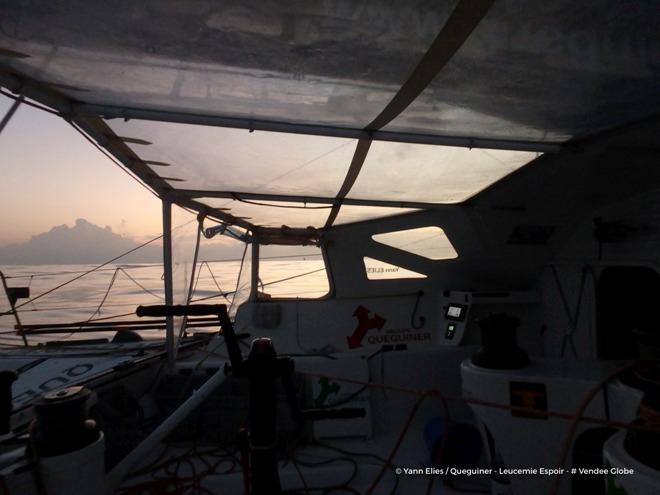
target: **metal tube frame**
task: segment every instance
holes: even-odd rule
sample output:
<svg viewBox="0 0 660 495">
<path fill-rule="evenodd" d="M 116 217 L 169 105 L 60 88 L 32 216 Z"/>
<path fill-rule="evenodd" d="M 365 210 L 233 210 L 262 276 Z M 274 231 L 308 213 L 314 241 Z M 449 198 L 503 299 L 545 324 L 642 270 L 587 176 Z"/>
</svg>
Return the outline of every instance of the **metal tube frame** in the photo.
<svg viewBox="0 0 660 495">
<path fill-rule="evenodd" d="M 172 202 L 168 200 L 162 200 L 163 245 L 164 290 L 166 305 L 173 305 L 173 291 L 172 250 L 172 238 L 171 234 L 172 228 Z M 170 370 L 174 369 L 176 350 L 176 345 L 174 337 L 174 323 L 173 316 L 165 316 L 166 324 L 166 334 L 167 364 Z"/>
<path fill-rule="evenodd" d="M 23 102 L 24 96 L 21 94 L 12 104 L 0 122 L 0 134 L 3 132 L 6 126 L 10 121 L 21 104 Z"/>
<path fill-rule="evenodd" d="M 557 152 L 563 148 L 562 144 L 549 142 L 448 136 L 387 131 L 367 131 L 363 129 L 347 128 L 323 125 L 300 124 L 272 121 L 168 111 L 93 104 L 75 104 L 72 109 L 75 116 L 100 116 L 107 119 L 117 118 L 146 120 L 190 124 L 264 131 L 359 139 L 370 139 L 376 141 L 382 141 L 475 148 L 546 152 Z"/>
<path fill-rule="evenodd" d="M 278 202 L 299 202 L 305 204 L 320 204 L 329 206 L 340 203 L 336 197 L 330 197 L 287 195 L 263 193 L 222 191 L 184 189 L 177 189 L 170 194 L 174 198 L 190 199 L 197 198 L 222 198 L 233 199 L 237 201 L 246 200 L 256 200 Z M 441 209 L 446 207 L 448 203 L 436 203 L 372 199 L 342 198 L 341 204 L 347 205 L 366 206 L 374 206 L 400 208 L 433 209 Z"/>
<path fill-rule="evenodd" d="M 260 245 L 256 236 L 252 236 L 252 245 L 251 254 L 252 258 L 251 263 L 251 285 L 250 290 L 249 301 L 253 302 L 257 300 L 258 291 L 259 273 L 259 249 Z"/>
</svg>

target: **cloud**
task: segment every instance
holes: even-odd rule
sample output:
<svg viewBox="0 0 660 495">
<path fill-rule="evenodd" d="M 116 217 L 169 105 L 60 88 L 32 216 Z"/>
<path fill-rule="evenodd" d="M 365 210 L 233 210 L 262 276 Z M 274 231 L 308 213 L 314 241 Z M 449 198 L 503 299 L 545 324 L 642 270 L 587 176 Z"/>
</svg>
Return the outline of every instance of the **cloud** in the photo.
<svg viewBox="0 0 660 495">
<path fill-rule="evenodd" d="M 33 236 L 28 242 L 4 246 L 0 246 L 0 264 L 73 264 L 102 263 L 136 247 L 140 244 L 134 240 L 115 233 L 108 226 L 102 228 L 84 219 L 77 219 L 74 226 L 61 225 L 53 227 L 47 232 Z M 157 241 L 123 258 L 119 262 L 141 263 L 150 262 L 160 262 L 162 258 L 162 245 Z"/>
</svg>

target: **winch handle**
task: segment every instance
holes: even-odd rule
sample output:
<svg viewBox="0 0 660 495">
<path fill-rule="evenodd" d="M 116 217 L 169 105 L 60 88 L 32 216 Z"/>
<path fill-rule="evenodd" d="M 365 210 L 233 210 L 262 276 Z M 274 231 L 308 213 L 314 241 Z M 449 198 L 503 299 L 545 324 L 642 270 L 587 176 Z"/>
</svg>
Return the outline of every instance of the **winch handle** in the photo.
<svg viewBox="0 0 660 495">
<path fill-rule="evenodd" d="M 159 317 L 166 316 L 205 316 L 212 315 L 217 316 L 222 330 L 222 334 L 225 340 L 232 368 L 235 370 L 239 370 L 243 361 L 242 355 L 237 338 L 227 311 L 227 306 L 224 304 L 193 304 L 191 305 L 153 305 L 145 306 L 141 305 L 136 308 L 136 314 L 138 317 L 151 316 Z"/>
<path fill-rule="evenodd" d="M 171 316 L 196 316 L 219 315 L 227 310 L 225 304 L 195 304 L 191 305 L 151 305 L 145 306 L 141 305 L 136 308 L 136 315 L 139 317 L 150 316 L 154 317 Z"/>
</svg>

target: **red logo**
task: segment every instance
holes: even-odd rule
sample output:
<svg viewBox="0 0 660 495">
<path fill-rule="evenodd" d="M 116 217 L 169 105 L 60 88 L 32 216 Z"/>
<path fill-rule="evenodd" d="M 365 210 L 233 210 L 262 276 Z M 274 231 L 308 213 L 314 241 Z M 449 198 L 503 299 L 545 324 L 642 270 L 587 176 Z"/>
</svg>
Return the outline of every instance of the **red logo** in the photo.
<svg viewBox="0 0 660 495">
<path fill-rule="evenodd" d="M 353 314 L 358 320 L 358 325 L 351 336 L 347 337 L 347 342 L 350 349 L 358 348 L 362 346 L 362 342 L 368 331 L 372 329 L 376 329 L 380 332 L 384 325 L 386 320 L 377 314 L 370 318 L 369 317 L 370 311 L 366 308 L 360 305 L 356 309 Z"/>
</svg>

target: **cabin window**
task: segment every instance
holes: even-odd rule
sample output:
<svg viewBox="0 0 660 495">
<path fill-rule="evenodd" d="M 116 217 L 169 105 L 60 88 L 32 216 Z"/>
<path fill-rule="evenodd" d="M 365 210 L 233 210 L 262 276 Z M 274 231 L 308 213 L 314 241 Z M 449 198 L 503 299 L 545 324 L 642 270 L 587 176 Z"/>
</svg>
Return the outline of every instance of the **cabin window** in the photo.
<svg viewBox="0 0 660 495">
<path fill-rule="evenodd" d="M 402 279 L 408 279 L 427 278 L 426 275 L 395 265 L 383 261 L 368 257 L 363 257 L 367 278 L 371 280 Z"/>
<path fill-rule="evenodd" d="M 441 227 L 431 226 L 420 228 L 403 230 L 372 235 L 372 239 L 377 242 L 433 260 L 453 259 L 459 256 Z"/>
<path fill-rule="evenodd" d="M 320 298 L 328 294 L 330 290 L 329 279 L 321 248 L 314 246 L 272 246 L 260 246 L 259 267 L 259 284 L 258 289 L 259 299 L 284 298 L 300 298 L 311 299 Z"/>
</svg>

